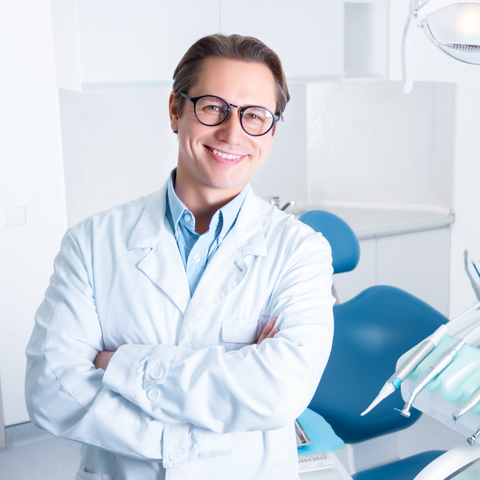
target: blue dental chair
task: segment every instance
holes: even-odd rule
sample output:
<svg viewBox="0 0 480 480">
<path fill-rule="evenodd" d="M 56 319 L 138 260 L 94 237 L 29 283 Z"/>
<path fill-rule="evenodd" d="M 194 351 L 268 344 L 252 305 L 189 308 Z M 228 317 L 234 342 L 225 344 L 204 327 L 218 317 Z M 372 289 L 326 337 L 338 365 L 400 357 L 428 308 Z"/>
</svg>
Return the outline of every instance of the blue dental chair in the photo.
<svg viewBox="0 0 480 480">
<path fill-rule="evenodd" d="M 382 450 L 387 442 L 383 440 L 393 437 L 395 433 L 410 426 L 419 419 L 421 413 L 414 409 L 410 418 L 404 418 L 393 408 L 402 408 L 403 402 L 399 390 L 388 397 L 364 417 L 359 416 L 371 403 L 389 377 L 393 374 L 398 358 L 449 320 L 427 304 L 407 292 L 391 286 L 375 286 L 365 290 L 350 301 L 334 305 L 335 331 L 331 355 L 323 376 L 309 407 L 324 417 L 347 445 L 354 460 L 349 468 L 359 472 L 352 475 L 354 480 L 413 480 L 422 469 L 444 452 L 440 451 L 425 452 L 399 461 L 397 446 L 387 453 L 389 463 L 364 470 L 356 458 L 361 458 L 362 452 Z M 360 254 L 359 243 L 353 231 L 342 219 L 331 213 L 317 210 L 305 213 L 299 219 L 324 235 L 331 245 L 334 273 L 346 272 L 354 269 L 358 263 Z M 353 454 L 356 448 L 360 453 Z"/>
</svg>

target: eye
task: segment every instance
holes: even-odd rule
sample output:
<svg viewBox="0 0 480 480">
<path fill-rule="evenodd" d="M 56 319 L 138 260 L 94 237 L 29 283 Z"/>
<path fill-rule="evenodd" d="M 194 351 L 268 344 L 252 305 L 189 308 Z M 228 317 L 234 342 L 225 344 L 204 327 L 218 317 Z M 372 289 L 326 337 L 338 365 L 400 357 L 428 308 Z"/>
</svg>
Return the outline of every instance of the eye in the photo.
<svg viewBox="0 0 480 480">
<path fill-rule="evenodd" d="M 245 111 L 244 116 L 244 120 L 251 122 L 257 122 L 255 123 L 265 122 L 266 120 L 266 112 L 264 109 L 258 108 L 250 108 Z"/>
<path fill-rule="evenodd" d="M 215 105 L 208 105 L 204 107 L 204 110 L 209 110 L 213 112 L 220 112 L 221 110 L 219 106 Z"/>
</svg>

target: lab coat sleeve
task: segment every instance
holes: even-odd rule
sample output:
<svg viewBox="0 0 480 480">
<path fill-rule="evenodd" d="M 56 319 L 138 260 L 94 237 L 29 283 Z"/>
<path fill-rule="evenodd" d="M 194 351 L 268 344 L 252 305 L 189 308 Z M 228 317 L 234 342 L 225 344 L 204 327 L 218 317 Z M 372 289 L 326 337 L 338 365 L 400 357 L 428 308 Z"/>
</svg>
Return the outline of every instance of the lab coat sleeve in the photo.
<svg viewBox="0 0 480 480">
<path fill-rule="evenodd" d="M 95 369 L 93 362 L 98 352 L 103 350 L 102 333 L 93 298 L 91 269 L 68 231 L 62 242 L 61 250 L 54 261 L 54 273 L 44 299 L 36 315 L 36 324 L 27 348 L 26 401 L 29 415 L 34 423 L 57 436 L 93 445 L 118 454 L 141 459 L 161 459 L 164 424 L 149 415 L 122 396 L 105 387 L 102 382 L 103 370 Z M 135 357 L 130 360 L 141 365 L 142 359 L 150 356 L 152 346 L 139 346 Z"/>
<path fill-rule="evenodd" d="M 120 347 L 112 358 L 103 379 L 104 384 L 127 399 L 158 420 L 166 422 L 174 418 L 217 433 L 226 433 L 234 431 L 266 431 L 283 427 L 300 415 L 312 397 L 328 360 L 333 336 L 333 323 L 331 287 L 332 278 L 331 251 L 327 241 L 319 234 L 313 234 L 295 247 L 284 265 L 273 289 L 268 308 L 272 317 L 279 317 L 276 324 L 281 329 L 274 338 L 230 352 L 220 345 L 194 351 L 161 345 L 152 349 L 149 357 L 141 359 L 136 368 L 131 368 L 131 358 L 141 358 L 140 346 L 126 345 Z"/>
</svg>

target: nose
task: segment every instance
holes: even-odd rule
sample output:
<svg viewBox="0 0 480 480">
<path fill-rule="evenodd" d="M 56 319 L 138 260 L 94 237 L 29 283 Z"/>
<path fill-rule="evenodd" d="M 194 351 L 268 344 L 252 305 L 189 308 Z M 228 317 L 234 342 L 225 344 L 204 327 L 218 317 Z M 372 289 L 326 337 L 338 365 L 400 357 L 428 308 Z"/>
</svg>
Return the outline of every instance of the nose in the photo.
<svg viewBox="0 0 480 480">
<path fill-rule="evenodd" d="M 244 137 L 245 133 L 241 125 L 240 118 L 240 107 L 234 106 L 236 105 L 231 105 L 231 109 L 230 113 L 227 118 L 223 123 L 218 126 L 217 134 L 217 138 L 231 145 L 236 144 L 240 144 Z"/>
</svg>

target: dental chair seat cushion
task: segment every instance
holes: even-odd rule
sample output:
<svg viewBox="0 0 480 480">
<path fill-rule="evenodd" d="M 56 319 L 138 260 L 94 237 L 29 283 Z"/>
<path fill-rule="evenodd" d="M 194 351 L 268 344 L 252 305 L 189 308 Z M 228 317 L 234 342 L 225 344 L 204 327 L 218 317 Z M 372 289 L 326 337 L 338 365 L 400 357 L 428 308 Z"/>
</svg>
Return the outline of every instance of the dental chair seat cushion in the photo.
<svg viewBox="0 0 480 480">
<path fill-rule="evenodd" d="M 445 452 L 443 451 L 430 451 L 421 453 L 396 462 L 357 473 L 352 475 L 353 480 L 412 480 L 429 464 Z"/>
</svg>

